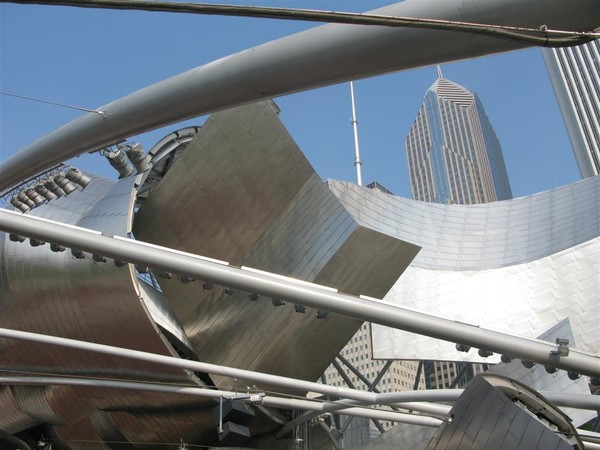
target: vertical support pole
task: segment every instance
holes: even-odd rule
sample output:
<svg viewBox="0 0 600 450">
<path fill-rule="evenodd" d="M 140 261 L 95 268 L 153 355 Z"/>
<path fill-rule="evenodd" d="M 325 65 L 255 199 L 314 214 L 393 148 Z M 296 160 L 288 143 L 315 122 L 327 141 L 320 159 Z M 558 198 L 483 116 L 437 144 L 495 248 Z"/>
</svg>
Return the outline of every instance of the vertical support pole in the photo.
<svg viewBox="0 0 600 450">
<path fill-rule="evenodd" d="M 353 81 L 350 81 L 351 98 L 352 110 L 352 118 L 351 122 L 353 127 L 354 137 L 354 151 L 355 149 L 354 165 L 356 169 L 357 183 L 360 186 L 362 186 L 362 173 L 361 169 L 362 163 L 360 159 L 360 155 L 358 137 L 357 123 L 355 104 L 354 90 L 353 85 Z"/>
<path fill-rule="evenodd" d="M 218 432 L 219 434 L 223 433 L 223 398 L 221 395 L 220 399 L 219 410 L 219 425 Z"/>
</svg>

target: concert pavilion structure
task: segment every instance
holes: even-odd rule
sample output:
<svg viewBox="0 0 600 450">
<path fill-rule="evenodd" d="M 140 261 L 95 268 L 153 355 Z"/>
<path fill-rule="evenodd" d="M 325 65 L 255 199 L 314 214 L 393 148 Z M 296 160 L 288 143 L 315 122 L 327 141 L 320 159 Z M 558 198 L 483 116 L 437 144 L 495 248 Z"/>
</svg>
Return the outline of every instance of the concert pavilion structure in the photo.
<svg viewBox="0 0 600 450">
<path fill-rule="evenodd" d="M 544 34 L 548 30 L 510 31 L 503 39 L 453 30 L 370 27 L 334 23 L 276 41 L 199 68 L 105 105 L 46 136 L 0 164 L 0 189 L 6 204 L 0 211 L 0 442 L 1 448 L 108 449 L 214 447 L 277 449 L 339 449 L 344 438 L 329 417 L 337 414 L 401 424 L 367 445 L 369 449 L 402 448 L 600 448 L 600 434 L 578 428 L 600 411 L 600 401 L 588 388 L 600 385 L 600 178 L 594 177 L 552 191 L 487 205 L 438 205 L 405 199 L 346 182 L 320 179 L 278 118 L 278 107 L 269 97 L 378 73 L 519 48 L 541 42 L 569 46 L 571 38 Z M 319 376 L 364 322 L 372 322 L 374 357 L 498 362 L 492 373 L 477 377 L 466 389 L 378 393 L 317 383 Z M 410 0 L 378 10 L 377 14 L 496 24 L 588 31 L 597 28 L 597 1 L 552 0 L 553 8 L 541 8 L 540 1 L 494 0 L 484 9 L 475 1 Z M 204 125 L 175 130 L 146 152 L 126 138 L 147 129 L 212 112 Z M 62 162 L 88 150 L 98 150 L 120 172 L 117 180 L 82 172 Z M 413 42 L 424 50 L 417 56 L 406 52 Z M 250 73 L 253 78 L 239 87 L 235 78 Z M 273 74 L 273 67 L 285 67 L 284 73 Z"/>
</svg>

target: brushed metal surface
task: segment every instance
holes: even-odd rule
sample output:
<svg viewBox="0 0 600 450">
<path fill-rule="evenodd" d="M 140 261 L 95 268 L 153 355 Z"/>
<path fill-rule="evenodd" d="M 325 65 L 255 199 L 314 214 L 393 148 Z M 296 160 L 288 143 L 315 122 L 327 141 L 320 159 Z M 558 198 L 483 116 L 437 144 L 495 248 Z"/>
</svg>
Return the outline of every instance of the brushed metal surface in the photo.
<svg viewBox="0 0 600 450">
<path fill-rule="evenodd" d="M 349 294 L 382 298 L 409 265 L 401 281 L 414 275 L 410 270 L 445 270 L 464 274 L 472 269 L 499 270 L 536 263 L 551 251 L 553 257 L 589 244 L 588 236 L 598 236 L 598 212 L 585 211 L 598 198 L 598 181 L 573 185 L 561 191 L 482 210 L 431 209 L 427 206 L 345 183 L 321 181 L 277 118 L 277 107 L 269 101 L 214 114 L 188 143 L 168 172 L 160 175 L 138 210 L 132 230 L 138 239 L 230 262 L 238 266 L 251 267 L 322 284 Z M 302 314 L 289 302 L 279 306 L 270 298 L 249 299 L 246 292 L 227 293 L 224 285 L 205 291 L 200 280 L 188 283 L 160 278 L 161 292 L 140 282 L 132 265 L 117 267 L 110 261 L 76 260 L 69 252 L 51 253 L 48 245 L 37 247 L 11 242 L 5 234 L 0 235 L 0 326 L 39 332 L 148 351 L 162 355 L 176 355 L 161 328 L 202 361 L 314 381 L 361 324 L 358 320 L 331 313 L 321 320 L 310 306 Z M 124 391 L 119 396 L 103 388 L 14 386 L 0 391 L 0 407 L 15 414 L 9 419 L 0 414 L 0 423 L 13 433 L 39 423 L 52 423 L 57 433 L 74 448 L 107 448 L 101 441 L 117 438 L 129 442 L 176 442 L 183 437 L 189 442 L 212 443 L 216 436 L 210 411 L 215 401 L 178 397 L 171 394 Z M 43 345 L 0 341 L 4 369 L 112 377 L 202 386 L 202 382 L 186 370 L 69 350 L 50 350 Z M 38 208 L 32 214 L 97 230 L 110 236 L 126 236 L 131 232 L 136 191 L 142 177 L 131 177 L 115 182 L 94 177 L 87 188 Z M 279 428 L 260 414 L 252 428 L 255 435 Z M 235 379 L 213 376 L 219 389 L 246 390 Z M 580 281 L 589 294 L 595 285 L 584 267 Z M 573 322 L 574 339 L 585 346 L 580 324 Z M 572 269 L 556 268 L 568 278 Z M 416 348 L 421 356 L 431 345 Z M 547 213 L 548 208 L 561 210 L 561 214 Z"/>
<path fill-rule="evenodd" d="M 346 293 L 382 297 L 418 251 L 418 247 L 358 225 L 315 173 L 277 117 L 278 107 L 268 101 L 213 114 L 138 211 L 133 230 L 138 239 L 219 259 L 337 288 Z M 360 325 L 360 321 L 331 314 L 324 321 L 316 318 L 317 311 L 308 307 L 304 314 L 295 312 L 292 304 L 274 307 L 270 298 L 250 301 L 245 293 L 225 294 L 222 287 L 204 291 L 199 282 L 184 284 L 174 278 L 161 281 L 161 286 L 182 323 L 194 349 L 202 361 L 311 380 L 316 379 Z M 219 388 L 232 389 L 232 380 L 214 378 Z"/>
<path fill-rule="evenodd" d="M 590 387 L 587 379 L 583 377 L 576 380 L 569 379 L 567 371 L 560 371 L 549 374 L 542 365 L 537 365 L 530 369 L 523 366 L 519 360 L 514 360 L 509 363 L 499 363 L 489 368 L 488 372 L 507 377 L 518 381 L 539 392 L 543 392 L 546 397 L 548 392 L 556 392 L 573 397 L 580 395 L 590 395 Z M 570 348 L 577 348 L 577 343 L 574 338 L 569 319 L 565 318 L 537 338 L 552 342 L 557 338 L 569 339 Z M 597 416 L 597 411 L 560 407 L 562 411 L 569 416 L 575 426 L 579 427 L 592 420 Z"/>
<path fill-rule="evenodd" d="M 446 205 L 423 202 L 386 194 L 379 191 L 357 186 L 352 183 L 333 180 L 329 182 L 333 192 L 361 223 L 423 247 L 411 266 L 439 270 L 477 270 L 492 269 L 530 262 L 586 242 L 600 235 L 600 178 L 594 177 L 548 191 L 509 200 L 476 205 Z"/>
<path fill-rule="evenodd" d="M 137 238 L 208 256 L 325 284 L 358 295 L 383 296 L 418 251 L 418 247 L 357 224 L 314 171 L 278 119 L 275 103 L 266 102 L 213 115 L 175 160 L 170 170 L 158 177 L 138 210 L 133 231 Z M 52 253 L 47 245 L 36 247 L 13 242 L 2 236 L 1 309 L 0 325 L 136 349 L 164 355 L 176 355 L 161 328 L 189 355 L 197 354 L 201 360 L 313 380 L 317 378 L 329 362 L 360 325 L 360 321 L 333 314 L 320 321 L 311 307 L 302 315 L 290 304 L 274 308 L 271 299 L 248 300 L 246 292 L 227 295 L 222 287 L 204 291 L 200 282 L 185 283 L 160 278 L 160 290 L 140 282 L 132 265 L 117 268 L 110 259 L 105 262 L 74 258 L 69 251 Z M 86 436 L 94 442 L 116 438 L 129 442 L 163 442 L 184 437 L 190 442 L 214 442 L 215 434 L 211 411 L 215 401 L 177 397 L 170 394 L 130 392 L 115 395 L 100 388 L 53 386 L 20 386 L 5 394 L 3 404 L 18 411 L 19 419 L 8 423 L 10 433 L 41 422 L 54 425 L 57 433 L 74 448 L 85 448 Z M 173 382 L 196 385 L 203 383 L 186 371 L 73 350 L 58 350 L 32 344 L 2 342 L 3 360 L 10 369 Z M 94 177 L 87 188 L 36 209 L 33 214 L 69 224 L 79 225 L 108 235 L 127 236 L 131 233 L 136 191 L 144 176 L 133 176 L 115 182 Z M 260 413 L 252 427 L 254 435 L 271 431 L 278 426 Z M 213 377 L 220 387 L 239 389 L 235 381 Z"/>
<path fill-rule="evenodd" d="M 0 429 L 10 432 L 13 430 L 25 430 L 38 424 L 38 420 L 32 417 L 22 410 L 15 398 L 13 394 L 10 386 L 2 386 L 0 389 L 0 405 L 2 409 L 2 414 L 0 414 Z"/>
<path fill-rule="evenodd" d="M 437 431 L 427 446 L 428 450 L 439 450 L 453 448 L 478 450 L 483 449 L 517 449 L 562 450 L 573 449 L 584 450 L 584 446 L 569 418 L 540 395 L 523 385 L 509 379 L 490 374 L 485 376 L 479 375 L 473 379 L 463 394 L 453 406 L 451 414 L 453 420 L 445 422 Z"/>
<path fill-rule="evenodd" d="M 595 377 L 600 375 L 597 356 L 574 349 L 569 350 L 568 359 L 556 355 L 556 343 L 525 337 L 520 337 L 508 332 L 501 332 L 419 311 L 397 306 L 368 297 L 345 294 L 329 287 L 250 268 L 240 268 L 212 259 L 126 238 L 103 236 L 97 232 L 44 219 L 25 216 L 15 212 L 0 210 L 0 229 L 69 246 L 79 247 L 92 253 L 103 253 L 115 258 L 208 280 L 223 286 L 232 293 L 231 288 L 276 299 L 287 299 L 303 306 L 325 310 L 351 317 L 452 342 L 460 342 L 469 346 L 515 357 Z M 7 338 L 21 339 L 49 344 L 68 345 L 59 338 L 0 328 L 0 335 Z M 176 367 L 196 368 L 207 373 L 215 373 L 232 376 L 232 373 L 222 373 L 219 366 L 193 361 L 183 365 L 166 358 Z M 283 378 L 229 367 L 225 370 L 244 372 L 262 383 L 266 377 Z M 156 360 L 143 358 L 140 360 L 153 362 Z M 68 348 L 89 349 L 90 347 L 72 347 Z M 283 304 L 277 300 L 276 306 Z"/>
<path fill-rule="evenodd" d="M 161 337 L 142 301 L 132 268 L 115 266 L 110 259 L 107 263 L 94 262 L 89 254 L 83 259 L 75 259 L 68 249 L 61 253 L 51 252 L 48 244 L 37 247 L 31 247 L 27 241 L 21 244 L 9 241 L 4 233 L 0 238 L 0 324 L 4 326 L 143 350 L 171 356 L 175 352 Z M 64 387 L 15 387 L 10 390 L 3 390 L 0 403 L 2 429 L 14 433 L 40 423 L 48 423 L 61 427 L 64 433 L 99 408 L 159 407 L 165 404 L 164 398 L 156 400 L 157 396 L 126 391 L 116 397 L 109 391 Z M 52 374 L 67 373 L 137 379 L 168 380 L 195 385 L 198 381 L 179 369 L 167 369 L 120 359 L 35 345 L 22 345 L 3 340 L 0 344 L 2 369 Z M 30 214 L 84 226 L 113 235 L 127 236 L 130 230 L 135 193 L 134 185 L 139 179 L 132 177 L 115 182 L 94 176 L 86 189 L 55 200 L 38 208 Z M 191 404 L 189 400 L 174 397 L 170 404 Z M 71 448 L 89 448 L 84 444 L 74 443 Z M 170 423 L 156 429 L 168 428 Z"/>
<path fill-rule="evenodd" d="M 421 246 L 421 251 L 384 299 L 391 303 L 491 329 L 513 333 L 525 337 L 536 337 L 564 318 L 569 318 L 577 348 L 595 355 L 599 355 L 600 343 L 600 277 L 600 177 L 593 177 L 549 191 L 510 200 L 478 205 L 444 205 L 415 201 L 386 194 L 344 182 L 330 181 L 331 189 L 359 221 L 381 231 Z M 374 355 L 379 358 L 422 359 L 488 362 L 498 362 L 499 355 L 481 359 L 474 350 L 468 353 L 458 352 L 453 344 L 381 326 L 373 325 Z"/>
</svg>

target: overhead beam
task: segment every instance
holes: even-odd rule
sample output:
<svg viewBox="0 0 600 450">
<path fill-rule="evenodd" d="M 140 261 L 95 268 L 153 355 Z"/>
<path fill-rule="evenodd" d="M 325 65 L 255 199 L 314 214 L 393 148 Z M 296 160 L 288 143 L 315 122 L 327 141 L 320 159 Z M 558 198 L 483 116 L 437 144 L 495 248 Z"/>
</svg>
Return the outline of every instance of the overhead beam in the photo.
<svg viewBox="0 0 600 450">
<path fill-rule="evenodd" d="M 267 395 L 261 396 L 257 395 L 256 401 L 252 395 L 238 392 L 226 391 L 192 387 L 183 387 L 152 383 L 108 380 L 89 378 L 52 377 L 38 376 L 0 376 L 0 385 L 54 385 L 133 390 L 140 391 L 193 396 L 216 399 L 225 398 L 231 398 L 248 403 L 254 403 L 266 406 L 290 410 L 295 409 L 309 410 L 318 413 L 323 412 L 330 402 L 324 402 L 294 398 L 286 398 Z M 394 422 L 433 427 L 439 426 L 443 421 L 436 418 L 363 407 L 349 407 L 343 411 L 345 415 L 368 418 L 374 420 L 385 420 Z"/>
<path fill-rule="evenodd" d="M 374 405 L 379 404 L 377 394 L 363 391 L 312 382 L 247 370 L 178 358 L 100 344 L 4 328 L 0 328 L 0 338 L 19 340 L 47 345 L 51 345 L 120 357 L 149 363 L 198 371 L 253 382 L 258 386 L 267 385 L 295 391 L 310 391 L 354 401 L 344 406 L 351 409 L 365 405 Z M 287 409 L 303 409 L 327 412 L 331 409 L 340 409 L 340 403 L 332 402 L 317 402 L 317 406 L 311 400 L 299 400 L 295 398 L 271 397 L 269 401 L 269 406 Z M 426 426 L 437 426 L 441 423 L 440 419 L 424 416 L 388 411 L 396 416 L 390 415 L 383 416 L 380 420 L 389 420 Z M 210 396 L 204 390 L 200 392 L 188 387 L 176 387 L 172 393 L 193 393 L 197 395 Z M 378 419 L 377 415 L 365 415 L 363 410 L 359 415 L 356 410 L 351 415 Z M 386 397 L 388 401 L 402 400 L 405 396 L 400 395 L 395 397 Z M 35 377 L 24 377 L 20 384 L 27 384 L 26 380 L 35 380 Z M 47 377 L 41 384 L 53 384 Z M 138 383 L 138 390 L 143 390 L 144 383 Z M 81 385 L 85 385 L 86 380 L 80 380 Z M 70 384 L 67 380 L 61 384 Z M 102 381 L 110 384 L 111 380 Z"/>
<path fill-rule="evenodd" d="M 0 385 L 68 385 L 86 387 L 101 387 L 160 392 L 172 394 L 206 397 L 217 399 L 221 397 L 229 398 L 242 396 L 241 392 L 226 391 L 186 386 L 177 386 L 142 382 L 120 381 L 101 379 L 28 375 L 26 376 L 0 376 Z M 425 407 L 434 407 L 439 408 L 434 414 L 442 415 L 450 412 L 451 406 L 429 402 L 455 402 L 462 394 L 465 389 L 441 389 L 433 390 L 404 391 L 381 394 L 370 401 L 362 400 L 362 406 L 389 405 L 403 405 L 408 404 L 417 406 L 422 403 Z M 595 411 L 600 410 L 600 396 L 549 391 L 538 391 L 542 395 L 556 406 Z M 285 405 L 290 409 L 309 409 L 317 411 L 328 412 L 334 409 L 339 411 L 340 403 L 327 401 L 323 402 L 315 402 L 322 406 L 311 405 L 306 403 L 298 404 L 282 402 L 282 397 L 277 397 L 271 402 L 272 396 L 263 396 L 269 401 L 261 401 L 265 406 L 278 407 Z M 312 383 L 316 386 L 311 391 L 325 393 L 331 386 L 320 383 Z M 133 351 L 114 347 L 112 348 L 125 351 L 118 356 L 131 357 L 128 352 L 143 354 L 145 352 Z M 182 361 L 190 363 L 195 362 L 161 355 L 164 360 Z M 97 352 L 97 348 L 86 348 L 85 350 Z M 349 390 L 361 394 L 366 391 L 354 390 Z M 155 354 L 146 353 L 151 356 L 160 356 Z M 301 382 L 305 382 L 301 380 L 287 379 Z M 252 401 L 251 397 L 243 400 Z M 51 345 L 62 345 L 55 342 Z M 2 337 L 10 338 L 9 334 Z M 151 362 L 157 362 L 153 357 Z M 216 366 L 224 369 L 224 366 Z M 389 420 L 387 417 L 381 420 Z M 428 420 L 428 424 L 434 424 Z"/>
<path fill-rule="evenodd" d="M 67 6 L 85 8 L 175 13 L 273 19 L 327 23 L 379 26 L 399 28 L 420 28 L 466 32 L 504 38 L 541 46 L 567 46 L 578 45 L 599 37 L 599 33 L 587 31 L 552 30 L 542 27 L 535 28 L 456 21 L 364 13 L 344 12 L 308 9 L 237 5 L 229 4 L 199 3 L 152 0 L 148 1 L 144 0 L 1 0 L 1 2 L 34 5 Z"/>
<path fill-rule="evenodd" d="M 285 299 L 290 302 L 343 315 L 386 326 L 490 351 L 526 361 L 530 361 L 600 379 L 600 357 L 571 348 L 567 356 L 560 356 L 555 344 L 536 339 L 521 337 L 431 315 L 385 303 L 377 300 L 340 293 L 329 288 L 277 275 L 235 267 L 200 256 L 126 238 L 105 236 L 98 232 L 49 220 L 0 209 L 0 230 L 132 263 L 184 275 L 268 297 Z"/>
<path fill-rule="evenodd" d="M 523 48 L 532 44 L 462 32 L 409 28 L 398 28 L 329 24 L 267 43 L 190 70 L 118 99 L 96 109 L 98 113 L 88 113 L 54 131 L 19 151 L 0 165 L 0 193 L 51 166 L 87 152 L 100 149 L 149 130 L 223 109 L 259 100 L 385 73 Z M 524 27 L 587 31 L 597 28 L 597 0 L 492 0 L 409 0 L 372 11 L 373 14 L 495 24 Z"/>
</svg>

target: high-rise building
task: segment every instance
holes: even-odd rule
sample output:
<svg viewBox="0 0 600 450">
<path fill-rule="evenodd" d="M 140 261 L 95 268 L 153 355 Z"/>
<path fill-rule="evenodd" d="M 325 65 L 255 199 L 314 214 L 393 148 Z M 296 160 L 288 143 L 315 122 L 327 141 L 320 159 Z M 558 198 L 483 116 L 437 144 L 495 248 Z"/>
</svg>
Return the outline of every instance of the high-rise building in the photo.
<svg viewBox="0 0 600 450">
<path fill-rule="evenodd" d="M 581 176 L 585 178 L 600 174 L 600 40 L 595 40 L 585 44 L 574 47 L 543 49 L 543 55 L 567 130 Z"/>
<path fill-rule="evenodd" d="M 324 372 L 324 379 L 327 384 L 344 387 L 348 386 L 366 390 L 376 390 L 382 392 L 394 392 L 426 388 L 425 372 L 419 368 L 419 361 L 413 360 L 390 360 L 372 359 L 372 346 L 370 328 L 370 324 L 366 321 L 339 354 L 342 364 L 338 364 L 345 375 L 343 377 L 333 363 Z M 389 428 L 395 424 L 391 422 L 383 422 L 382 427 Z M 375 383 L 374 387 L 364 382 Z"/>
<path fill-rule="evenodd" d="M 477 95 L 457 84 L 444 78 L 439 65 L 437 71 L 438 77 L 426 93 L 424 100 L 405 142 L 410 178 L 412 197 L 417 200 L 447 204 L 472 204 L 485 203 L 513 198 L 501 148 L 500 143 Z M 429 361 L 425 366 L 425 372 L 427 388 L 445 388 L 465 385 L 475 374 L 485 370 L 484 365 L 442 361 Z"/>
<path fill-rule="evenodd" d="M 421 107 L 405 142 L 409 169 L 412 197 L 418 200 L 448 204 L 469 204 L 484 203 L 513 198 L 499 141 L 477 95 L 459 85 L 444 78 L 438 66 L 438 78 L 428 90 Z"/>
</svg>

